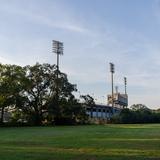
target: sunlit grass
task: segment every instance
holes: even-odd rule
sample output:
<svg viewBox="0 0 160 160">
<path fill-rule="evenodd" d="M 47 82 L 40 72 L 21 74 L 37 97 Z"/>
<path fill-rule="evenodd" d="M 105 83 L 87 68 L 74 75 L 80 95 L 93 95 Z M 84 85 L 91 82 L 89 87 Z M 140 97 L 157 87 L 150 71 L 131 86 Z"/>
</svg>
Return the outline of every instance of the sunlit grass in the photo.
<svg viewBox="0 0 160 160">
<path fill-rule="evenodd" d="M 52 127 L 33 127 L 11 128 L 0 128 L 0 159 L 7 160 L 19 160 L 23 159 L 30 160 L 72 160 L 76 159 L 81 160 L 99 160 L 103 159 L 110 160 L 129 160 L 136 159 L 140 160 L 153 159 L 160 159 L 160 124 L 152 124 L 147 125 L 112 125 L 74 126 Z"/>
</svg>

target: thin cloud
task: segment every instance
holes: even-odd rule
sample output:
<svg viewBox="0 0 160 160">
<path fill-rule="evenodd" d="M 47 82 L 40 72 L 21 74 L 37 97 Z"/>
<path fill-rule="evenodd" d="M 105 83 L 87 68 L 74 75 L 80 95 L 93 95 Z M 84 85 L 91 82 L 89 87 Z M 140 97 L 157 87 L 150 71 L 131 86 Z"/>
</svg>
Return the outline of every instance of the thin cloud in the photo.
<svg viewBox="0 0 160 160">
<path fill-rule="evenodd" d="M 35 23 L 38 23 L 42 25 L 46 25 L 46 26 L 58 29 L 68 30 L 74 32 L 83 33 L 87 33 L 88 31 L 88 30 L 80 25 L 78 25 L 76 21 L 72 16 L 67 14 L 67 11 L 63 10 L 63 14 L 58 11 L 58 10 L 61 10 L 57 8 L 58 9 L 51 14 L 53 15 L 44 16 L 43 11 L 39 12 L 37 12 L 28 8 L 28 9 L 23 8 L 22 10 L 19 6 L 19 8 L 16 8 L 16 6 L 8 6 L 4 5 L 3 7 L 1 6 L 0 10 L 4 12 L 6 12 L 10 14 L 15 14 L 24 18 L 26 18 L 30 20 Z"/>
</svg>

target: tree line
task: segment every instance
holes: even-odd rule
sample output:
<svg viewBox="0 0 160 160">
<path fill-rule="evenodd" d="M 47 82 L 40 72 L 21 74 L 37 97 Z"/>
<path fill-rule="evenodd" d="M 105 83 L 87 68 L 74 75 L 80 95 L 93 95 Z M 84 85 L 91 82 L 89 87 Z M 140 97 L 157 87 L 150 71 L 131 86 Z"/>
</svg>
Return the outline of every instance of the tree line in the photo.
<svg viewBox="0 0 160 160">
<path fill-rule="evenodd" d="M 89 95 L 82 95 L 79 97 L 83 100 L 83 104 L 80 99 L 75 97 L 73 93 L 77 91 L 77 86 L 69 82 L 66 74 L 57 69 L 57 65 L 51 65 L 47 63 L 43 64 L 36 63 L 35 65 L 29 65 L 22 67 L 23 66 L 4 64 L 0 64 L 0 124 L 4 124 L 5 117 L 5 113 L 9 113 L 9 117 L 7 121 L 13 124 L 39 125 L 48 124 L 84 124 L 89 122 L 89 118 L 86 111 L 86 106 L 91 106 L 91 119 L 93 116 L 93 108 L 95 104 L 94 99 Z M 160 123 L 160 111 L 158 110 L 153 111 L 148 108 L 142 104 L 131 105 L 130 109 L 128 108 L 123 109 L 118 115 L 113 115 L 113 116 L 110 122 L 115 123 Z"/>
<path fill-rule="evenodd" d="M 17 123 L 23 123 L 31 125 L 54 124 L 64 124 L 66 123 L 71 124 L 80 123 L 84 123 L 88 120 L 88 116 L 86 114 L 85 107 L 81 104 L 79 99 L 75 98 L 73 93 L 77 91 L 76 85 L 72 84 L 68 81 L 67 75 L 59 70 L 57 70 L 57 66 L 48 64 L 47 63 L 43 64 L 36 63 L 36 64 L 31 66 L 29 65 L 23 67 L 16 65 L 0 64 L 0 123 L 3 124 L 4 122 L 4 114 L 6 111 L 10 113 L 10 121 Z M 86 96 L 81 96 L 85 100 Z"/>
<path fill-rule="evenodd" d="M 125 124 L 129 123 L 127 124 L 134 123 L 132 124 L 139 123 L 160 123 L 160 109 L 154 110 L 149 109 L 148 107 L 142 104 L 135 104 L 133 105 L 129 108 L 125 108 L 119 113 L 121 114 L 112 117 L 112 122 L 115 123 L 123 123 Z"/>
</svg>

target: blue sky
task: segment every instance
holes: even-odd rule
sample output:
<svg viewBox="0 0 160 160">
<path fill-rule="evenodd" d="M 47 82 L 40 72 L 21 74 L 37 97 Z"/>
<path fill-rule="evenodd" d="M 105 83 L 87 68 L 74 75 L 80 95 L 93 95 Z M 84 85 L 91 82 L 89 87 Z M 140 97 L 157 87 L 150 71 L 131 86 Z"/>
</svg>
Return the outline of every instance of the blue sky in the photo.
<svg viewBox="0 0 160 160">
<path fill-rule="evenodd" d="M 35 64 L 36 62 L 45 63 L 56 63 L 56 57 L 52 52 L 52 45 L 51 43 L 53 39 L 64 42 L 64 54 L 61 58 L 60 69 L 69 75 L 69 82 L 76 83 L 81 94 L 90 94 L 94 96 L 98 102 L 105 102 L 105 95 L 111 92 L 109 66 L 109 62 L 115 63 L 115 85 L 118 85 L 120 93 L 124 91 L 123 80 L 124 75 L 128 78 L 128 83 L 129 105 L 136 103 L 142 103 L 152 108 L 156 108 L 160 107 L 160 44 L 160 0 L 78 0 L 4 0 L 0 0 L 0 62 L 20 65 Z"/>
</svg>

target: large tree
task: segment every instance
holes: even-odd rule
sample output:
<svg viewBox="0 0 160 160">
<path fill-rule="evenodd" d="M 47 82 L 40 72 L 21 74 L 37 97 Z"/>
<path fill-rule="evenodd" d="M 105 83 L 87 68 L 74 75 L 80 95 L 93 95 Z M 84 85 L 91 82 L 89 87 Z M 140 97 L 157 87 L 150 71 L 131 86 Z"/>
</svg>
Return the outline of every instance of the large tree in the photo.
<svg viewBox="0 0 160 160">
<path fill-rule="evenodd" d="M 22 99 L 22 93 L 24 89 L 24 84 L 23 82 L 25 78 L 25 72 L 23 68 L 19 66 L 13 65 L 4 65 L 0 64 L 0 101 L 1 115 L 0 122 L 3 123 L 4 115 L 5 108 L 9 108 L 10 109 L 17 106 L 17 105 L 21 105 Z"/>
<path fill-rule="evenodd" d="M 73 92 L 77 90 L 76 85 L 72 84 L 68 81 L 67 75 L 63 73 L 58 70 L 57 69 L 55 65 L 45 64 L 41 64 L 37 63 L 36 65 L 32 66 L 27 66 L 25 67 L 26 71 L 26 76 L 28 80 L 26 84 L 26 90 L 25 94 L 28 100 L 28 105 L 27 105 L 23 107 L 24 113 L 28 113 L 29 117 L 29 119 L 37 125 L 41 125 L 43 121 L 50 121 L 50 122 L 58 124 L 68 120 L 69 121 L 77 121 L 75 120 L 80 114 L 84 114 L 84 113 L 81 109 L 82 107 L 75 98 L 73 94 Z M 78 109 L 81 112 L 77 113 Z"/>
<path fill-rule="evenodd" d="M 32 122 L 37 125 L 38 125 L 42 124 L 43 118 L 45 113 L 47 113 L 48 105 L 51 98 L 54 93 L 55 89 L 54 90 L 55 82 L 55 72 L 56 66 L 54 65 L 44 64 L 40 64 L 38 63 L 33 66 L 28 66 L 24 67 L 26 72 L 26 78 L 27 80 L 25 84 L 25 90 L 24 94 L 27 99 L 27 102 L 25 106 L 23 106 L 22 111 L 23 109 L 24 113 L 28 115 L 28 120 Z"/>
<path fill-rule="evenodd" d="M 0 81 L 0 98 L 1 118 L 1 122 L 3 122 L 3 117 L 5 108 L 10 108 L 14 109 L 15 113 L 14 121 L 17 117 L 23 113 L 23 117 L 26 121 L 36 125 L 41 125 L 45 121 L 51 122 L 56 124 L 61 123 L 68 121 L 68 123 L 74 123 L 78 122 L 83 121 L 87 118 L 85 112 L 84 108 L 75 97 L 73 93 L 75 90 L 77 92 L 76 85 L 72 84 L 68 81 L 67 75 L 61 72 L 57 69 L 56 65 L 44 64 L 40 64 L 38 63 L 34 65 L 22 67 L 14 65 L 0 65 L 0 72 L 1 76 Z M 22 117 L 18 118 L 22 119 Z"/>
</svg>

